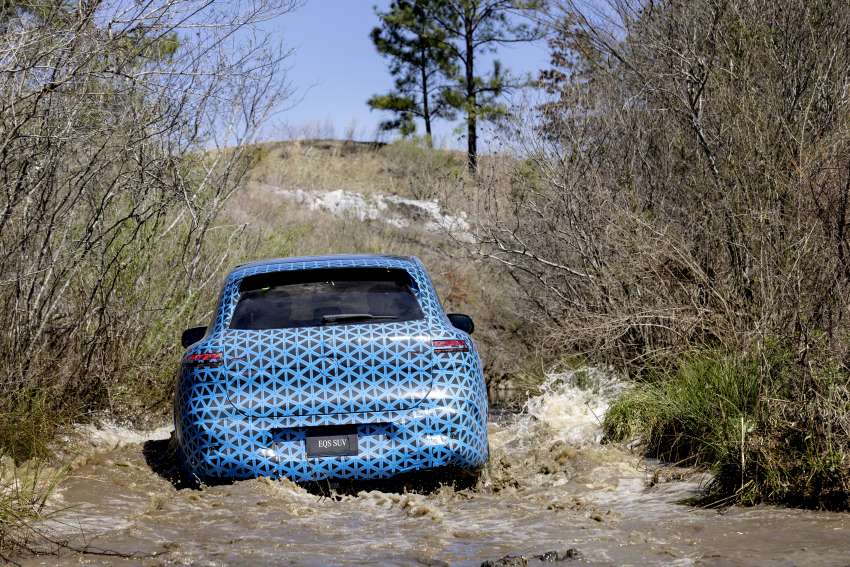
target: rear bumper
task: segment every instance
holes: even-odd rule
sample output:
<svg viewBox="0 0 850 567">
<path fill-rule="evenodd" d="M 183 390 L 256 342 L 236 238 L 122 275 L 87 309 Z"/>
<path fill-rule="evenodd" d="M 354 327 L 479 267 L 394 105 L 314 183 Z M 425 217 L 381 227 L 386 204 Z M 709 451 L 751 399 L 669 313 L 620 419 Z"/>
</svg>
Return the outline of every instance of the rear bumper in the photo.
<svg viewBox="0 0 850 567">
<path fill-rule="evenodd" d="M 447 467 L 473 469 L 483 466 L 488 457 L 486 402 L 444 399 L 427 401 L 415 409 L 377 414 L 346 414 L 330 415 L 300 423 L 291 419 L 255 418 L 232 414 L 214 419 L 194 419 L 187 415 L 177 426 L 180 449 L 187 471 L 202 479 L 240 479 L 258 477 L 287 477 L 296 481 L 310 481 L 328 479 L 379 479 L 409 472 Z M 307 458 L 304 441 L 309 425 L 357 425 L 359 451 L 356 456 Z"/>
</svg>

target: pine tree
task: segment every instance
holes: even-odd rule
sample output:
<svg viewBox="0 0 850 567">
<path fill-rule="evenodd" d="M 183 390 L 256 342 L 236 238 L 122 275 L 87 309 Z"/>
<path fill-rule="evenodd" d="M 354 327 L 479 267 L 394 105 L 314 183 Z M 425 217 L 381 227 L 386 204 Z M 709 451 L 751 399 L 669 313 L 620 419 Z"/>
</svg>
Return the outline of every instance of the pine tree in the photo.
<svg viewBox="0 0 850 567">
<path fill-rule="evenodd" d="M 399 130 L 404 137 L 415 133 L 417 117 L 424 122 L 426 136 L 430 146 L 432 134 L 432 124 L 435 119 L 453 119 L 455 109 L 447 101 L 445 78 L 455 75 L 456 71 L 448 52 L 445 36 L 429 13 L 429 2 L 418 0 L 394 0 L 386 12 L 376 12 L 382 24 L 372 30 L 371 37 L 377 51 L 390 60 L 390 71 L 394 78 L 394 89 L 388 94 L 372 96 L 367 102 L 372 109 L 389 111 L 395 114 L 394 118 L 380 123 L 383 130 Z"/>
<path fill-rule="evenodd" d="M 431 16 L 445 35 L 447 50 L 462 72 L 453 75 L 454 88 L 445 95 L 449 103 L 455 108 L 462 110 L 466 114 L 468 166 L 473 173 L 477 170 L 478 142 L 478 120 L 490 120 L 504 114 L 506 109 L 498 100 L 505 90 L 524 84 L 507 73 L 498 60 L 494 61 L 492 69 L 485 75 L 478 75 L 477 64 L 481 55 L 494 52 L 498 46 L 536 40 L 542 36 L 541 29 L 531 24 L 524 16 L 542 7 L 543 0 L 420 0 L 419 4 L 427 4 L 426 12 Z"/>
</svg>

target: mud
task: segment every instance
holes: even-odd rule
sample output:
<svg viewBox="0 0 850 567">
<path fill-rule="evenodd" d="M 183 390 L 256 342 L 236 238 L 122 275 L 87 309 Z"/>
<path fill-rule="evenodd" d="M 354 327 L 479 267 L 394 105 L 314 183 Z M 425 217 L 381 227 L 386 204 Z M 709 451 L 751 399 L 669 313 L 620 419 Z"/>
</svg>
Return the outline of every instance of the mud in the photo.
<svg viewBox="0 0 850 567">
<path fill-rule="evenodd" d="M 709 510 L 688 505 L 706 479 L 683 470 L 658 475 L 658 466 L 619 449 L 599 444 L 599 421 L 619 385 L 598 371 L 589 382 L 570 373 L 552 377 L 541 395 L 529 400 L 520 414 L 494 412 L 491 427 L 492 461 L 476 486 L 452 486 L 449 477 L 422 475 L 381 483 L 324 483 L 304 487 L 285 480 L 260 479 L 198 489 L 186 488 L 175 482 L 169 448 L 169 427 L 145 433 L 111 427 L 81 431 L 80 437 L 85 443 L 70 475 L 50 503 L 54 514 L 41 525 L 76 549 L 87 549 L 92 555 L 61 548 L 56 554 L 20 559 L 24 565 L 441 565 L 850 565 L 850 515 L 766 507 Z"/>
</svg>

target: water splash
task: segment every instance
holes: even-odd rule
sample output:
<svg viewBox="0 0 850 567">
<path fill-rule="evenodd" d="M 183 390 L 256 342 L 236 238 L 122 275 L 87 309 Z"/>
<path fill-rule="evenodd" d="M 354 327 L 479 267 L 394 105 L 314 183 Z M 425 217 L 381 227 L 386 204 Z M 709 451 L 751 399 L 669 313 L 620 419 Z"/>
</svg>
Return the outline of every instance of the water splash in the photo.
<svg viewBox="0 0 850 567">
<path fill-rule="evenodd" d="M 172 425 L 163 425 L 153 429 L 142 430 L 108 421 L 104 421 L 96 425 L 92 424 L 78 425 L 73 436 L 87 445 L 98 450 L 108 450 L 130 445 L 142 444 L 146 441 L 167 439 L 171 436 Z"/>
<path fill-rule="evenodd" d="M 624 383 L 609 369 L 594 367 L 582 368 L 550 373 L 541 388 L 541 393 L 527 401 L 524 407 L 523 414 L 546 424 L 551 430 L 555 438 L 577 446 L 600 443 L 602 436 L 602 421 L 611 403 L 625 388 Z"/>
<path fill-rule="evenodd" d="M 540 393 L 526 400 L 520 412 L 491 427 L 491 446 L 526 451 L 540 448 L 541 443 L 565 443 L 575 447 L 585 447 L 598 444 L 602 437 L 602 422 L 610 404 L 626 386 L 611 370 L 595 367 L 550 372 L 540 388 Z"/>
</svg>

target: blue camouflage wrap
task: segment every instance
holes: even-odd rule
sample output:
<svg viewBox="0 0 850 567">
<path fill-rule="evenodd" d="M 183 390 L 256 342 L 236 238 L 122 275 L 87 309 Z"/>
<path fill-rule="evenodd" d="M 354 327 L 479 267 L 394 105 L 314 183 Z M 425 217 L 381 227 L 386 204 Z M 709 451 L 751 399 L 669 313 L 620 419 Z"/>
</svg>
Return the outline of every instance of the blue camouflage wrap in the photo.
<svg viewBox="0 0 850 567">
<path fill-rule="evenodd" d="M 184 357 L 198 353 L 221 352 L 224 360 L 218 365 L 182 363 L 175 392 L 174 417 L 178 456 L 185 471 L 202 480 L 284 476 L 296 481 L 387 478 L 401 473 L 447 467 L 479 469 L 488 459 L 487 426 L 487 395 L 479 357 L 471 337 L 450 324 L 423 264 L 416 258 L 371 255 L 275 259 L 237 267 L 226 277 L 213 322 L 204 338 L 187 349 Z M 424 318 L 417 321 L 364 323 L 253 331 L 228 328 L 239 297 L 241 279 L 263 273 L 334 268 L 381 268 L 405 270 L 411 277 Z M 357 429 L 359 452 L 356 456 L 306 457 L 305 441 L 309 428 L 347 425 Z M 469 347 L 466 352 L 435 353 L 430 341 L 436 339 L 462 339 Z"/>
</svg>

